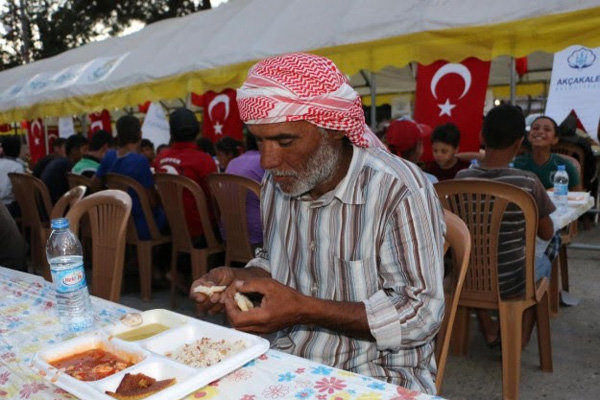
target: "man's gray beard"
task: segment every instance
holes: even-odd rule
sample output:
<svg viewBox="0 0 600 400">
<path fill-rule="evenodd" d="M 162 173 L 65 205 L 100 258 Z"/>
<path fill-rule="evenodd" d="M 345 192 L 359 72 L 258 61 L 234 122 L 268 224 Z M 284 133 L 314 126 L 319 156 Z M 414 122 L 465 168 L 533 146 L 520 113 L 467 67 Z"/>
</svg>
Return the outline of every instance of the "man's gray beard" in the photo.
<svg viewBox="0 0 600 400">
<path fill-rule="evenodd" d="M 308 192 L 327 179 L 331 177 L 341 157 L 340 151 L 336 150 L 332 144 L 323 136 L 321 144 L 313 155 L 307 162 L 305 170 L 300 172 L 292 171 L 279 172 L 274 169 L 271 171 L 274 176 L 280 175 L 297 177 L 295 183 L 290 189 L 286 190 L 279 185 L 280 189 L 290 196 L 297 197 Z"/>
</svg>

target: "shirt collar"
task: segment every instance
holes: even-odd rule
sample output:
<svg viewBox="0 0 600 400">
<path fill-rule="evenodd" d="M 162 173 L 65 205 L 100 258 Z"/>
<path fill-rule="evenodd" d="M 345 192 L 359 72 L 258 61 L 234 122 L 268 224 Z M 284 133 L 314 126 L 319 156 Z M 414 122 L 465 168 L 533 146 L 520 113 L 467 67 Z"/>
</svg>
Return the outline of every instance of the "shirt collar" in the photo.
<svg viewBox="0 0 600 400">
<path fill-rule="evenodd" d="M 321 207 L 329 204 L 336 198 L 346 204 L 365 204 L 361 181 L 358 178 L 363 168 L 367 151 L 366 149 L 353 146 L 353 152 L 351 161 L 345 176 L 332 191 L 326 193 L 311 203 L 311 208 Z M 307 194 L 298 199 L 302 200 L 310 200 L 310 196 Z"/>
</svg>

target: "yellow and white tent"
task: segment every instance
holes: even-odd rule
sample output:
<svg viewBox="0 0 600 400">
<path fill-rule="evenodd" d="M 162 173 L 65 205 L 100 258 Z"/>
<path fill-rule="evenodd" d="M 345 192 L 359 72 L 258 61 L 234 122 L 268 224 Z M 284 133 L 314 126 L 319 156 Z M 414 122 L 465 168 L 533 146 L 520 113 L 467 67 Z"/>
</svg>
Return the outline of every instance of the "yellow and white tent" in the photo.
<svg viewBox="0 0 600 400">
<path fill-rule="evenodd" d="M 377 71 L 390 66 L 402 67 L 414 61 L 426 64 L 439 59 L 458 61 L 471 56 L 489 60 L 501 55 L 520 57 L 539 50 L 552 53 L 573 44 L 600 47 L 600 0 L 501 0 L 231 0 L 218 8 L 151 24 L 135 34 L 88 44 L 59 55 L 0 73 L 0 123 L 44 116 L 60 116 L 135 105 L 145 101 L 184 97 L 191 91 L 199 93 L 239 86 L 253 63 L 265 57 L 295 51 L 309 51 L 332 58 L 346 74 L 354 74 L 363 69 Z"/>
</svg>

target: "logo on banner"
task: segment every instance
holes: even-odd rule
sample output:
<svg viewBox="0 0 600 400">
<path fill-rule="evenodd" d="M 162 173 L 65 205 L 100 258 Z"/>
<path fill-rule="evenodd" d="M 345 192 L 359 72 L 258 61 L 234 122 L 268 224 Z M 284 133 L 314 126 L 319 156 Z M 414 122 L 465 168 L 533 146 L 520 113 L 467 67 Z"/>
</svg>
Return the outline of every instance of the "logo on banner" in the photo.
<svg viewBox="0 0 600 400">
<path fill-rule="evenodd" d="M 597 59 L 600 54 L 600 47 L 590 48 L 579 45 L 574 45 L 555 53 L 549 90 L 545 113 L 559 122 L 566 118 L 572 110 L 576 113 L 580 120 L 582 125 L 588 133 L 596 131 L 600 114 L 600 63 Z"/>
<path fill-rule="evenodd" d="M 583 47 L 574 51 L 569 55 L 567 59 L 568 65 L 572 68 L 577 69 L 581 69 L 586 68 L 592 66 L 596 59 L 596 56 L 592 50 L 588 48 Z"/>
</svg>

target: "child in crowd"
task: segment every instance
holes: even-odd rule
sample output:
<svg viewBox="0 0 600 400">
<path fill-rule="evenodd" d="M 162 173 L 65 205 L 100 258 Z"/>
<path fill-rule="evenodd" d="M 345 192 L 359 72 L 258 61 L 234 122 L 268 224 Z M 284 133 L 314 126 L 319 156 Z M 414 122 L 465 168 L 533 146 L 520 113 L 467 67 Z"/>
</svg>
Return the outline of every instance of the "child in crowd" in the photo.
<svg viewBox="0 0 600 400">
<path fill-rule="evenodd" d="M 429 127 L 423 124 L 419 124 L 414 121 L 404 118 L 391 121 L 385 135 L 385 142 L 391 153 L 400 157 L 413 163 L 418 164 L 423 153 L 423 141 L 428 135 Z M 438 180 L 434 175 L 424 172 L 426 178 L 435 184 Z"/>
<path fill-rule="evenodd" d="M 143 139 L 141 140 L 140 145 L 140 150 L 142 155 L 143 155 L 147 158 L 150 165 L 153 165 L 155 157 L 156 157 L 155 148 L 153 142 L 148 139 Z"/>
<path fill-rule="evenodd" d="M 509 167 L 510 162 L 520 148 L 525 134 L 525 121 L 522 113 L 517 107 L 509 105 L 500 105 L 489 111 L 484 120 L 482 131 L 482 140 L 486 148 L 485 158 L 479 167 L 465 169 L 457 173 L 456 179 L 466 179 L 471 178 L 488 179 L 518 186 L 532 195 L 537 205 L 538 219 L 537 236 L 544 241 L 550 241 L 544 252 L 535 255 L 535 280 L 550 276 L 552 262 L 557 255 L 559 245 L 558 238 L 554 233 L 554 225 L 550 215 L 556 208 L 538 178 L 533 173 Z M 524 266 L 525 252 L 523 236 L 525 222 L 522 213 L 509 205 L 501 223 L 498 251 L 498 285 L 501 297 L 505 299 L 522 295 L 525 285 Z M 489 317 L 486 310 L 478 310 L 478 316 L 488 344 L 496 344 L 498 337 L 498 327 Z M 523 344 L 527 343 L 535 318 L 531 307 L 523 318 Z"/>
<path fill-rule="evenodd" d="M 469 167 L 469 161 L 460 159 L 456 155 L 459 146 L 460 138 L 460 132 L 456 126 L 450 122 L 436 127 L 433 131 L 431 139 L 434 161 L 429 163 L 424 170 L 437 177 L 439 181 L 453 179 L 458 171 Z"/>
<path fill-rule="evenodd" d="M 239 156 L 243 149 L 242 144 L 238 141 L 230 137 L 226 136 L 216 142 L 215 146 L 216 152 L 216 156 L 218 160 L 218 166 L 221 172 L 225 171 L 229 162 L 234 158 Z"/>
<path fill-rule="evenodd" d="M 564 165 L 569 177 L 569 191 L 582 191 L 583 187 L 580 181 L 579 173 L 574 165 L 571 162 L 557 154 L 551 153 L 551 147 L 558 142 L 558 128 L 556 123 L 552 118 L 545 116 L 540 116 L 532 122 L 528 137 L 531 148 L 531 153 L 524 154 L 517 157 L 514 162 L 515 167 L 523 170 L 530 171 L 537 175 L 544 187 L 548 189 L 553 187 L 553 177 L 558 168 L 558 165 Z"/>
</svg>

